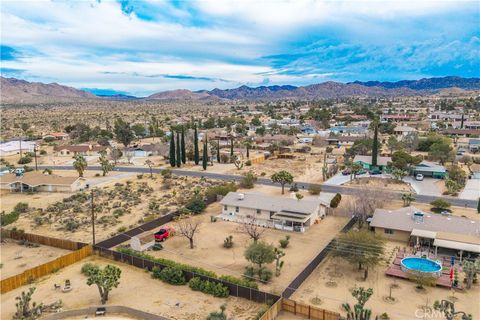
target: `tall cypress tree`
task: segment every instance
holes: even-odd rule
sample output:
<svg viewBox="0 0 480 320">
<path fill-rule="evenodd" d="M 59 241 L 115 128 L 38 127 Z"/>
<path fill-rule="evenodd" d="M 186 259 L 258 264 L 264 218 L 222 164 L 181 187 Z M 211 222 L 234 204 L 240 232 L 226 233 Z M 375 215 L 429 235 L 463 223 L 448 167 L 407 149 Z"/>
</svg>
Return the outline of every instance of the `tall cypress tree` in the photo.
<svg viewBox="0 0 480 320">
<path fill-rule="evenodd" d="M 461 121 L 461 125 L 460 128 L 463 129 L 464 127 L 464 114 L 462 113 Z"/>
<path fill-rule="evenodd" d="M 203 169 L 205 170 L 207 169 L 208 151 L 208 142 L 206 137 L 205 136 L 205 141 L 203 147 L 202 165 Z"/>
<path fill-rule="evenodd" d="M 176 165 L 177 167 L 181 167 L 181 153 L 180 138 L 180 134 L 177 130 L 176 139 Z"/>
<path fill-rule="evenodd" d="M 249 159 L 249 155 L 250 157 L 249 152 L 250 146 L 247 142 L 246 149 L 246 155 L 247 159 Z"/>
<path fill-rule="evenodd" d="M 220 148 L 220 140 L 218 140 L 217 149 L 217 159 L 218 163 L 221 163 Z"/>
<path fill-rule="evenodd" d="M 183 126 L 182 125 L 181 138 L 181 160 L 184 165 L 186 162 L 186 154 L 185 137 L 185 130 Z"/>
<path fill-rule="evenodd" d="M 171 167 L 175 167 L 176 163 L 175 154 L 175 143 L 174 132 L 175 131 L 171 130 L 171 134 L 169 155 L 169 159 Z"/>
<path fill-rule="evenodd" d="M 231 140 L 230 149 L 230 156 L 232 159 L 234 154 L 233 147 L 233 137 L 231 137 L 230 142 Z"/>
<path fill-rule="evenodd" d="M 199 151 L 198 140 L 198 136 L 197 127 L 195 123 L 194 130 L 194 161 L 197 166 L 199 163 Z"/>
<path fill-rule="evenodd" d="M 377 166 L 377 162 L 379 146 L 378 137 L 378 124 L 377 120 L 374 120 L 374 135 L 372 149 L 372 166 L 375 167 Z"/>
</svg>

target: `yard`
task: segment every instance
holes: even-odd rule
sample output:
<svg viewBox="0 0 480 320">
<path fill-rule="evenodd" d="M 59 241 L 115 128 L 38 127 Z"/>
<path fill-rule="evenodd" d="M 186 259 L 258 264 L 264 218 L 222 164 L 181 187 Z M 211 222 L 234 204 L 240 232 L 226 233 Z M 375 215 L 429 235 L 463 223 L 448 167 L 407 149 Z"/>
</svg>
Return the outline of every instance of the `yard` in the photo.
<svg viewBox="0 0 480 320">
<path fill-rule="evenodd" d="M 37 288 L 32 298 L 33 301 L 49 304 L 61 299 L 64 303 L 63 310 L 76 309 L 100 305 L 100 299 L 97 286 L 86 286 L 86 277 L 79 272 L 85 262 L 92 262 L 102 266 L 110 264 L 120 267 L 122 271 L 119 286 L 111 291 L 109 296 L 108 305 L 123 305 L 174 319 L 204 320 L 210 312 L 219 310 L 222 304 L 226 303 L 228 316 L 240 320 L 253 319 L 262 305 L 254 303 L 244 299 L 234 297 L 224 298 L 217 298 L 197 291 L 193 291 L 187 286 L 173 286 L 151 278 L 150 274 L 134 267 L 94 256 L 77 263 L 36 281 L 33 285 Z M 15 297 L 19 296 L 21 292 L 27 290 L 29 286 L 23 286 L 12 291 L 2 294 L 1 309 L 1 319 L 11 319 L 15 311 Z M 74 289 L 66 294 L 54 289 L 54 284 L 61 284 L 69 278 Z"/>
<path fill-rule="evenodd" d="M 1 278 L 4 279 L 21 273 L 24 271 L 55 259 L 71 252 L 71 251 L 53 247 L 34 244 L 31 246 L 22 245 L 19 241 L 7 238 L 2 240 L 0 245 L 1 253 L 1 262 L 2 266 L 0 270 Z"/>
<path fill-rule="evenodd" d="M 344 186 L 361 186 L 365 188 L 387 189 L 390 191 L 413 192 L 415 191 L 406 183 L 402 181 L 391 179 L 379 178 L 373 177 L 363 178 L 362 176 L 358 176 L 355 180 L 345 183 Z"/>
<path fill-rule="evenodd" d="M 180 262 L 197 266 L 217 273 L 241 277 L 249 263 L 244 257 L 245 248 L 251 243 L 249 236 L 241 231 L 241 225 L 236 223 L 217 220 L 217 222 L 210 222 L 210 217 L 218 215 L 221 211 L 221 206 L 218 202 L 208 206 L 205 212 L 199 216 L 190 219 L 199 219 L 201 223 L 199 231 L 195 236 L 195 248 L 190 250 L 188 240 L 178 234 L 178 228 L 175 222 L 170 224 L 177 232 L 175 236 L 162 243 L 164 249 L 160 251 L 149 251 L 148 254 L 158 257 L 166 258 Z M 259 286 L 263 289 L 277 293 L 281 293 L 285 288 L 300 272 L 336 235 L 346 223 L 348 219 L 343 217 L 328 216 L 318 224 L 314 225 L 303 234 L 270 229 L 265 229 L 260 239 L 279 248 L 279 240 L 284 239 L 287 234 L 291 236 L 289 246 L 284 250 L 286 254 L 283 258 L 284 266 L 279 277 L 274 276 L 269 284 Z M 223 247 L 224 239 L 231 235 L 233 236 L 234 248 L 227 249 Z M 272 263 L 269 267 L 273 272 L 276 267 Z"/>
<path fill-rule="evenodd" d="M 387 312 L 391 319 L 412 319 L 422 312 L 422 308 L 426 305 L 432 307 L 434 301 L 444 299 L 455 300 L 455 309 L 464 311 L 473 315 L 473 319 L 478 319 L 480 315 L 480 284 L 475 285 L 470 291 L 455 292 L 439 287 L 428 287 L 425 293 L 420 293 L 416 291 L 414 282 L 388 277 L 384 274 L 387 264 L 385 263 L 369 270 L 369 275 L 366 281 L 361 280 L 362 272 L 357 271 L 357 267 L 340 260 L 328 256 L 293 295 L 292 299 L 344 314 L 340 304 L 348 302 L 352 305 L 356 302 L 349 292 L 355 287 L 373 288 L 374 292 L 366 304 L 366 308 L 372 308 L 372 317 Z M 405 243 L 393 242 L 388 242 L 386 250 L 387 259 L 395 247 L 404 247 Z M 396 287 L 392 289 L 392 295 L 396 300 L 392 303 L 385 299 L 389 294 L 389 288 L 393 283 Z"/>
</svg>

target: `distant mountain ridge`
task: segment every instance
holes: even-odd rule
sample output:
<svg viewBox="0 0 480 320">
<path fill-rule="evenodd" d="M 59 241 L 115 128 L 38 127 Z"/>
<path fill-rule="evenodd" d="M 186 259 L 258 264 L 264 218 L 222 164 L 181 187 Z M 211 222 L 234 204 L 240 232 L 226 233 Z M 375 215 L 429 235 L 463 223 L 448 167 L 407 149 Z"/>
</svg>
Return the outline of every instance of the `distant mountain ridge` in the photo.
<svg viewBox="0 0 480 320">
<path fill-rule="evenodd" d="M 434 93 L 444 89 L 467 90 L 480 90 L 480 78 L 468 78 L 450 76 L 435 78 L 426 78 L 418 80 L 405 80 L 394 82 L 386 82 L 372 81 L 362 82 L 358 81 L 345 83 L 331 81 L 304 86 L 281 85 L 250 87 L 245 85 L 231 89 L 220 89 L 191 91 L 183 89 L 159 92 L 144 98 L 139 98 L 122 94 L 110 95 L 95 94 L 55 83 L 47 84 L 16 79 L 1 77 L 1 102 L 6 103 L 22 103 L 64 101 L 83 99 L 167 101 L 194 101 L 207 102 L 225 100 L 267 100 L 290 99 L 317 99 L 321 98 L 362 97 L 416 95 Z"/>
</svg>

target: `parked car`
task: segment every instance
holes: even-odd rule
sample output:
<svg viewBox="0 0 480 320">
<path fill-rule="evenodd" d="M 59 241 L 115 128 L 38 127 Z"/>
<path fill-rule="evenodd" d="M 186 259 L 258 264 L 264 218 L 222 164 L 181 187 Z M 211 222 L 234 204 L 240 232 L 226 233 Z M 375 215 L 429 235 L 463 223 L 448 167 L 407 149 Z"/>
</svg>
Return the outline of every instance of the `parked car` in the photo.
<svg viewBox="0 0 480 320">
<path fill-rule="evenodd" d="M 154 237 L 156 242 L 161 242 L 168 238 L 168 237 L 172 236 L 174 232 L 173 228 L 169 227 L 164 227 L 154 234 Z"/>
<path fill-rule="evenodd" d="M 417 181 L 421 181 L 424 180 L 424 175 L 422 174 L 417 174 L 415 177 L 415 178 Z"/>
<path fill-rule="evenodd" d="M 370 175 L 378 175 L 382 173 L 381 170 L 380 170 L 376 168 L 375 168 L 373 169 L 372 169 L 369 171 Z"/>
<path fill-rule="evenodd" d="M 350 170 L 346 169 L 342 171 L 342 175 L 347 176 L 345 175 L 350 175 L 351 174 Z"/>
</svg>

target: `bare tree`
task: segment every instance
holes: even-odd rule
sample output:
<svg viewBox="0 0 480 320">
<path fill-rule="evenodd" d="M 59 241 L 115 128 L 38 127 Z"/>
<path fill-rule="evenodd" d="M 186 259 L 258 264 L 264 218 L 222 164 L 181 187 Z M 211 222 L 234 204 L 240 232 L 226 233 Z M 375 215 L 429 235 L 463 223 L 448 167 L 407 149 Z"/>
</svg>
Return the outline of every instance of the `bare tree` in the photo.
<svg viewBox="0 0 480 320">
<path fill-rule="evenodd" d="M 186 218 L 188 219 L 183 219 L 178 222 L 178 232 L 184 237 L 188 239 L 190 244 L 190 248 L 193 249 L 194 247 L 194 239 L 195 233 L 199 231 L 199 228 L 201 224 L 199 221 L 192 218 Z"/>
<path fill-rule="evenodd" d="M 132 159 L 133 159 L 134 155 L 134 153 L 130 151 L 126 151 L 125 153 L 125 157 L 126 157 L 129 164 L 130 164 Z"/>
<path fill-rule="evenodd" d="M 257 219 L 254 217 L 248 220 L 249 221 L 246 220 L 242 222 L 239 228 L 239 231 L 243 233 L 248 234 L 251 239 L 253 239 L 254 243 L 255 243 L 259 240 L 261 236 L 265 231 L 265 229 L 257 224 Z"/>
</svg>

